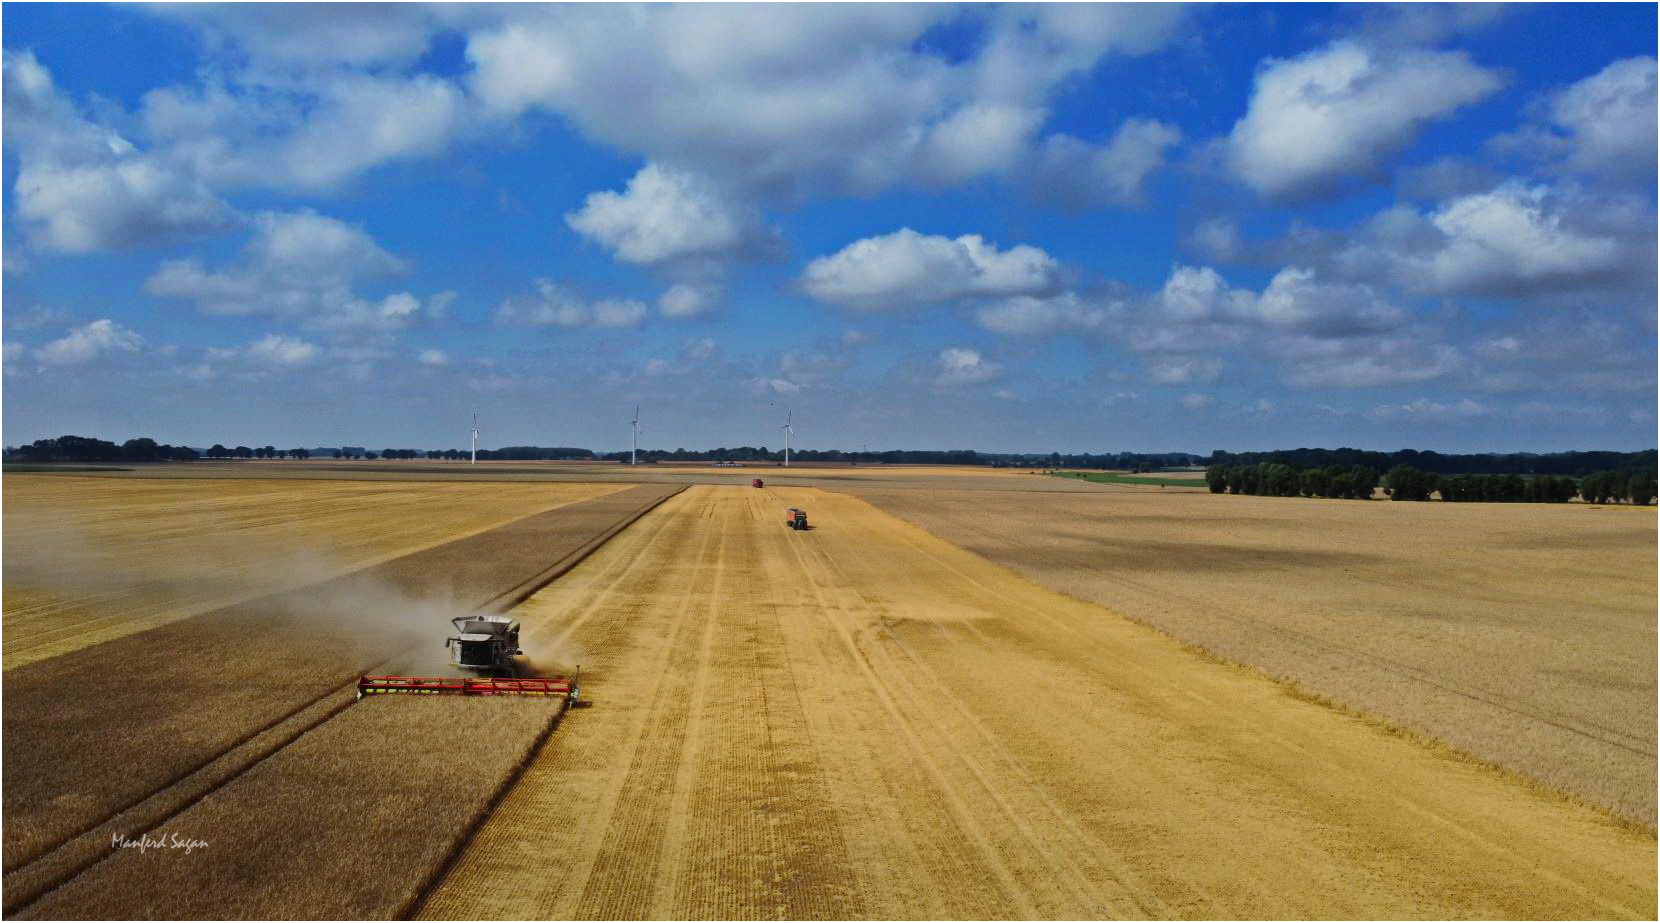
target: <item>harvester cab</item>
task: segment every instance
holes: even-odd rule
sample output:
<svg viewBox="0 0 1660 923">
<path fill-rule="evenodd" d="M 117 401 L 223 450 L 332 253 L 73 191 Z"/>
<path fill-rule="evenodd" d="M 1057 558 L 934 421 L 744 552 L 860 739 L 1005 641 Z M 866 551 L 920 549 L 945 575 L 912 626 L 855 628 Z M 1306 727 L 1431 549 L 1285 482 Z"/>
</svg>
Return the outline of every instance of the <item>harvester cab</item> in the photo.
<svg viewBox="0 0 1660 923">
<path fill-rule="evenodd" d="M 799 508 L 789 508 L 786 512 L 786 523 L 789 528 L 796 530 L 806 530 L 809 528 L 807 515 L 805 511 Z"/>
<path fill-rule="evenodd" d="M 496 615 L 474 615 L 451 619 L 458 634 L 446 639 L 446 647 L 450 649 L 452 662 L 457 666 L 467 669 L 511 672 L 514 667 L 513 657 L 523 654 L 519 647 L 520 622 L 506 616 Z"/>
</svg>

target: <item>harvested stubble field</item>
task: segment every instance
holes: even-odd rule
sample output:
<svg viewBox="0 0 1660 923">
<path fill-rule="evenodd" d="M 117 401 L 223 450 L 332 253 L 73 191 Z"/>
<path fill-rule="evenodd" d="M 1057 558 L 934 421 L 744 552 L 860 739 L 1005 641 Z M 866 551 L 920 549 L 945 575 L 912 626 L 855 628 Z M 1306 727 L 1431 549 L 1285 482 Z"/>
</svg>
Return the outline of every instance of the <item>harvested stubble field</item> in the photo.
<svg viewBox="0 0 1660 923">
<path fill-rule="evenodd" d="M 1655 838 L 1483 766 L 1302 698 L 1255 672 L 1199 656 L 1163 634 L 1097 606 L 1045 589 L 852 497 L 809 490 L 695 487 L 671 500 L 519 609 L 533 643 L 581 646 L 593 707 L 566 719 L 422 908 L 430 918 L 1530 917 L 1652 917 L 1656 914 Z M 816 528 L 791 533 L 779 521 L 784 506 L 806 506 Z"/>
<path fill-rule="evenodd" d="M 73 655 L 33 663 L 4 673 L 4 846 L 7 907 L 32 898 L 84 866 L 88 854 L 80 840 L 109 836 L 102 826 L 119 815 L 135 825 L 117 833 L 150 828 L 253 762 L 236 756 L 244 749 L 281 747 L 336 713 L 342 692 L 361 673 L 374 668 L 423 670 L 443 664 L 442 638 L 449 615 L 515 601 L 677 488 L 652 486 L 623 489 L 557 508 L 307 588 L 269 596 L 84 648 Z M 258 842 L 241 842 L 243 861 L 259 863 Z M 413 661 L 401 657 L 412 645 L 420 645 Z"/>
<path fill-rule="evenodd" d="M 553 719 L 558 703 L 532 698 L 487 700 L 450 697 L 375 697 L 346 710 L 166 823 L 167 840 L 205 843 L 187 855 L 171 848 L 124 848 L 28 908 L 21 919 L 394 919 L 415 901 Z"/>
<path fill-rule="evenodd" d="M 1304 690 L 1446 743 L 1652 827 L 1656 816 L 1656 519 L 1653 509 L 1594 509 L 1583 505 L 1372 503 L 1162 492 L 1101 486 L 1092 494 L 1049 495 L 1000 491 L 850 489 L 885 510 L 1050 588 L 1110 607 L 1217 655 L 1295 681 Z"/>
<path fill-rule="evenodd" d="M 513 484 L 325 481 L 202 479 L 184 480 L 131 476 L 99 477 L 7 473 L 4 477 L 4 668 L 12 668 L 280 590 L 303 586 L 472 534 L 533 513 L 623 489 L 621 483 Z"/>
</svg>

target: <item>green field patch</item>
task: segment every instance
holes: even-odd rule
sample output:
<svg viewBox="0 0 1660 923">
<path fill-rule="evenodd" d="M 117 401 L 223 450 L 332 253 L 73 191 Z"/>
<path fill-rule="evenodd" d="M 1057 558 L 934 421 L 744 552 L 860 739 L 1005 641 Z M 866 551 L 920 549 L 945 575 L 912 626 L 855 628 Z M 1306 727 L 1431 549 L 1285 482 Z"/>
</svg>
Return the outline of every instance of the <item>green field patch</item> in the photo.
<svg viewBox="0 0 1660 923">
<path fill-rule="evenodd" d="M 1202 477 L 1163 477 L 1156 475 L 1137 475 L 1108 472 L 1078 472 L 1050 471 L 1049 476 L 1105 483 L 1151 485 L 1159 486 L 1206 489 L 1206 483 Z"/>
</svg>

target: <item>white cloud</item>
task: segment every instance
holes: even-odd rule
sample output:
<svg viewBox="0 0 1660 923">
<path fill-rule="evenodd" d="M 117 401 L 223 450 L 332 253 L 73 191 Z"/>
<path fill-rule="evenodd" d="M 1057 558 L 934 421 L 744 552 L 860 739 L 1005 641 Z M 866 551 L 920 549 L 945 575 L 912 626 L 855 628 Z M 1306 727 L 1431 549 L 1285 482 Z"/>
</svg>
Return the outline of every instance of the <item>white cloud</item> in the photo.
<svg viewBox="0 0 1660 923">
<path fill-rule="evenodd" d="M 561 113 L 594 140 L 761 193 L 789 197 L 808 192 L 873 192 L 909 179 L 950 184 L 1004 169 L 1016 162 L 1040 123 L 1049 97 L 1066 78 L 1089 69 L 1106 54 L 1142 54 L 1169 41 L 1182 14 L 1176 8 L 1133 6 L 1068 10 L 1027 7 L 985 10 L 918 5 L 843 7 L 832 5 L 723 6 L 688 5 L 624 9 L 598 6 L 525 8 L 469 35 L 470 88 L 493 111 L 511 115 L 533 107 Z M 950 59 L 922 41 L 930 27 L 963 15 L 984 22 L 986 40 L 966 59 Z"/>
<path fill-rule="evenodd" d="M 739 257 L 763 257 L 776 250 L 776 235 L 762 228 L 759 215 L 751 208 L 741 207 L 707 181 L 691 173 L 648 163 L 629 181 L 624 192 L 603 191 L 589 194 L 582 209 L 565 215 L 565 222 L 574 230 L 610 249 L 618 260 L 651 266 L 685 260 Z"/>
<path fill-rule="evenodd" d="M 1042 110 L 1024 106 L 982 103 L 965 106 L 931 128 L 920 155 L 919 178 L 936 185 L 953 186 L 982 175 L 999 172 L 1012 167 L 1022 159 L 1044 118 Z"/>
<path fill-rule="evenodd" d="M 1180 322 L 1201 322 L 1231 319 L 1248 315 L 1254 298 L 1249 291 L 1231 288 L 1215 269 L 1208 267 L 1193 267 L 1176 265 L 1162 288 L 1152 299 L 1152 305 L 1158 317 L 1164 320 Z"/>
<path fill-rule="evenodd" d="M 157 243 L 177 236 L 225 229 L 235 217 L 231 209 L 196 179 L 136 147 L 124 137 L 83 117 L 74 104 L 57 90 L 48 71 L 28 52 L 4 51 L 5 141 L 19 157 L 14 204 L 30 241 L 43 249 L 77 253 Z"/>
<path fill-rule="evenodd" d="M 1102 329 L 1109 320 L 1109 311 L 1071 291 L 1045 297 L 1019 295 L 989 303 L 976 310 L 975 317 L 980 326 L 993 332 L 1015 335 L 1041 335 L 1065 332 L 1087 332 Z"/>
<path fill-rule="evenodd" d="M 361 229 L 307 210 L 293 213 L 268 212 L 255 216 L 253 236 L 234 262 L 214 271 L 191 259 L 164 262 L 145 283 L 145 291 L 151 295 L 192 300 L 203 313 L 227 315 L 266 315 L 301 321 L 310 327 L 339 333 L 396 331 L 441 314 L 455 294 L 446 292 L 433 297 L 426 306 L 410 293 L 397 293 L 369 301 L 353 293 L 355 284 L 396 275 L 407 269 L 407 263 L 382 249 Z"/>
<path fill-rule="evenodd" d="M 1453 402 L 1439 402 L 1426 398 L 1420 398 L 1409 403 L 1380 405 L 1369 411 L 1368 415 L 1379 420 L 1405 420 L 1429 422 L 1450 422 L 1470 419 L 1488 415 L 1492 409 L 1468 398 Z"/>
<path fill-rule="evenodd" d="M 437 76 L 355 72 L 320 64 L 309 70 L 238 70 L 196 86 L 163 87 L 145 93 L 137 116 L 145 133 L 169 160 L 216 187 L 243 187 L 330 193 L 364 172 L 385 163 L 437 155 L 476 121 L 469 101 L 455 84 Z"/>
<path fill-rule="evenodd" d="M 444 351 L 436 349 L 426 349 L 418 351 L 417 360 L 422 365 L 437 367 L 442 367 L 450 364 L 450 360 Z"/>
<path fill-rule="evenodd" d="M 1656 168 L 1657 77 L 1655 57 L 1634 57 L 1614 61 L 1599 72 L 1550 95 L 1543 108 L 1542 123 L 1498 139 L 1499 147 L 1521 150 L 1551 161 L 1562 169 L 1599 177 L 1640 180 L 1645 184 L 1652 184 Z"/>
<path fill-rule="evenodd" d="M 1575 186 L 1527 185 L 1512 181 L 1479 193 L 1459 195 L 1426 212 L 1405 204 L 1390 207 L 1355 227 L 1329 230 L 1298 229 L 1271 247 L 1332 277 L 1393 286 L 1418 294 L 1455 295 L 1493 295 L 1541 301 L 1565 301 L 1567 296 L 1606 301 L 1611 297 L 1641 301 L 1653 299 L 1655 225 L 1651 199 L 1644 196 L 1597 194 Z"/>
<path fill-rule="evenodd" d="M 35 357 L 44 366 L 60 366 L 83 365 L 114 355 L 138 353 L 144 347 L 145 341 L 138 333 L 109 319 L 100 319 L 73 330 L 63 338 L 48 343 L 36 350 Z"/>
<path fill-rule="evenodd" d="M 1209 259 L 1219 261 L 1230 261 L 1239 256 L 1243 248 L 1238 226 L 1232 219 L 1225 217 L 1213 217 L 1200 222 L 1186 238 L 1186 244 L 1200 255 Z"/>
<path fill-rule="evenodd" d="M 938 373 L 934 380 L 936 386 L 943 388 L 954 388 L 983 383 L 999 377 L 1002 373 L 1001 365 L 985 358 L 975 349 L 952 347 L 941 350 L 937 358 Z"/>
<path fill-rule="evenodd" d="M 309 364 L 319 357 L 320 350 L 316 345 L 296 338 L 277 334 L 268 334 L 247 346 L 242 352 L 243 357 L 252 364 L 274 369 L 289 369 L 301 367 Z"/>
<path fill-rule="evenodd" d="M 1179 399 L 1181 404 L 1188 409 L 1196 410 L 1211 407 L 1214 403 L 1214 398 L 1208 395 L 1201 393 L 1189 393 L 1184 395 Z"/>
<path fill-rule="evenodd" d="M 1377 337 L 1341 340 L 1288 336 L 1273 340 L 1268 346 L 1269 354 L 1284 361 L 1286 382 L 1301 388 L 1371 388 L 1423 382 L 1442 378 L 1466 367 L 1462 353 L 1452 345 L 1432 342 L 1421 336 Z"/>
<path fill-rule="evenodd" d="M 1222 361 L 1208 357 L 1189 357 L 1175 358 L 1168 357 L 1151 360 L 1147 363 L 1148 378 L 1156 384 L 1168 385 L 1208 383 L 1216 380 L 1222 367 Z"/>
<path fill-rule="evenodd" d="M 1600 274 L 1614 267 L 1623 255 L 1614 239 L 1580 233 L 1563 226 L 1562 216 L 1546 210 L 1546 188 L 1507 184 L 1489 193 L 1458 198 L 1436 211 L 1429 220 L 1445 237 L 1445 244 L 1427 260 L 1428 277 L 1437 291 L 1501 290 L 1551 281 L 1570 281 L 1582 276 Z M 1404 274 L 1403 282 L 1427 278 L 1409 270 Z"/>
<path fill-rule="evenodd" d="M 497 323 L 506 326 L 556 326 L 570 328 L 620 328 L 636 326 L 644 320 L 648 312 L 646 303 L 631 299 L 604 299 L 592 302 L 585 300 L 569 289 L 547 279 L 540 279 L 535 282 L 536 294 L 532 296 L 513 296 L 503 301 L 494 314 Z"/>
<path fill-rule="evenodd" d="M 1043 198 L 1055 203 L 1080 208 L 1106 204 L 1129 205 L 1139 204 L 1143 200 L 1147 179 L 1163 165 L 1166 150 L 1181 141 L 1181 132 L 1175 126 L 1149 119 L 1127 119 L 1106 144 L 1095 146 L 1066 134 L 1051 135 L 1041 145 L 1032 168 L 1033 180 Z"/>
<path fill-rule="evenodd" d="M 667 289 L 659 299 L 658 306 L 661 313 L 666 317 L 680 319 L 698 316 L 706 313 L 714 308 L 719 297 L 719 292 L 714 288 L 683 283 L 678 283 Z"/>
<path fill-rule="evenodd" d="M 1406 321 L 1407 313 L 1368 286 L 1318 281 L 1313 270 L 1288 266 L 1276 274 L 1262 294 L 1255 301 L 1250 317 L 1270 327 L 1295 330 L 1312 335 L 1341 337 L 1386 331 L 1400 326 Z"/>
<path fill-rule="evenodd" d="M 805 292 L 822 301 L 869 309 L 938 303 L 966 298 L 1045 294 L 1058 284 L 1061 266 L 1043 250 L 1022 244 L 1002 251 L 978 235 L 966 235 L 953 239 L 935 235 L 922 235 L 906 227 L 891 234 L 858 240 L 834 254 L 812 260 L 800 279 Z"/>
<path fill-rule="evenodd" d="M 1236 174 L 1258 191 L 1269 196 L 1295 196 L 1325 192 L 1347 178 L 1374 173 L 1411 142 L 1423 125 L 1494 92 L 1503 83 L 1499 74 L 1474 65 L 1464 53 L 1403 49 L 1385 52 L 1344 40 L 1292 59 L 1270 59 L 1259 69 L 1246 115 L 1234 127 L 1226 142 L 1226 159 Z"/>
</svg>

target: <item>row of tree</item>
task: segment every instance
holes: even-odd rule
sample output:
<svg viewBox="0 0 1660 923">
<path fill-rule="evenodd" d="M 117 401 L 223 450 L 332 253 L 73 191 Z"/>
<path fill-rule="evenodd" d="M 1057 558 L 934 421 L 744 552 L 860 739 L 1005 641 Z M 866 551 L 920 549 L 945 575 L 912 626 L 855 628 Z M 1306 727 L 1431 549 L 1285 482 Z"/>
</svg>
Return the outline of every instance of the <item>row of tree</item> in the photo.
<svg viewBox="0 0 1660 923">
<path fill-rule="evenodd" d="M 198 458 L 198 453 L 190 447 L 161 444 L 148 437 L 131 439 L 119 445 L 109 441 L 79 436 L 67 435 L 52 439 L 41 439 L 8 452 L 25 461 L 122 462 L 188 461 Z"/>
<path fill-rule="evenodd" d="M 1524 453 L 1446 454 L 1408 449 L 1391 452 L 1381 452 L 1349 448 L 1327 449 L 1300 449 L 1236 453 L 1215 450 L 1208 459 L 1209 464 L 1235 466 L 1275 462 L 1288 464 L 1298 469 L 1339 465 L 1345 467 L 1364 466 L 1386 472 L 1400 465 L 1435 474 L 1459 474 L 1463 473 L 1586 476 L 1599 471 L 1629 471 L 1654 470 L 1657 466 L 1657 452 L 1653 449 L 1636 452 L 1572 451 L 1546 454 Z"/>
<path fill-rule="evenodd" d="M 1578 481 L 1570 477 L 1550 475 L 1526 477 L 1516 474 L 1476 474 L 1442 475 L 1407 465 L 1396 465 L 1380 478 L 1375 469 L 1362 465 L 1346 467 L 1339 465 L 1301 469 L 1284 462 L 1265 462 L 1249 465 L 1210 465 L 1205 474 L 1210 492 L 1275 496 L 1297 496 L 1368 500 L 1379 485 L 1392 500 L 1428 501 L 1436 497 L 1449 502 L 1567 502 L 1579 496 L 1592 503 L 1630 502 L 1646 506 L 1656 497 L 1656 478 L 1653 470 L 1595 472 Z"/>
<path fill-rule="evenodd" d="M 1282 462 L 1235 466 L 1211 465 L 1206 471 L 1206 480 L 1211 492 L 1286 497 L 1298 496 L 1343 499 L 1369 499 L 1380 480 L 1376 470 L 1362 465 L 1347 467 L 1336 465 L 1301 470 Z"/>
<path fill-rule="evenodd" d="M 231 448 L 216 443 L 205 451 L 205 457 L 217 459 L 230 458 L 254 459 L 283 458 L 306 459 L 311 457 L 311 451 L 305 448 L 277 449 L 272 446 L 256 447 L 238 446 Z"/>
</svg>

